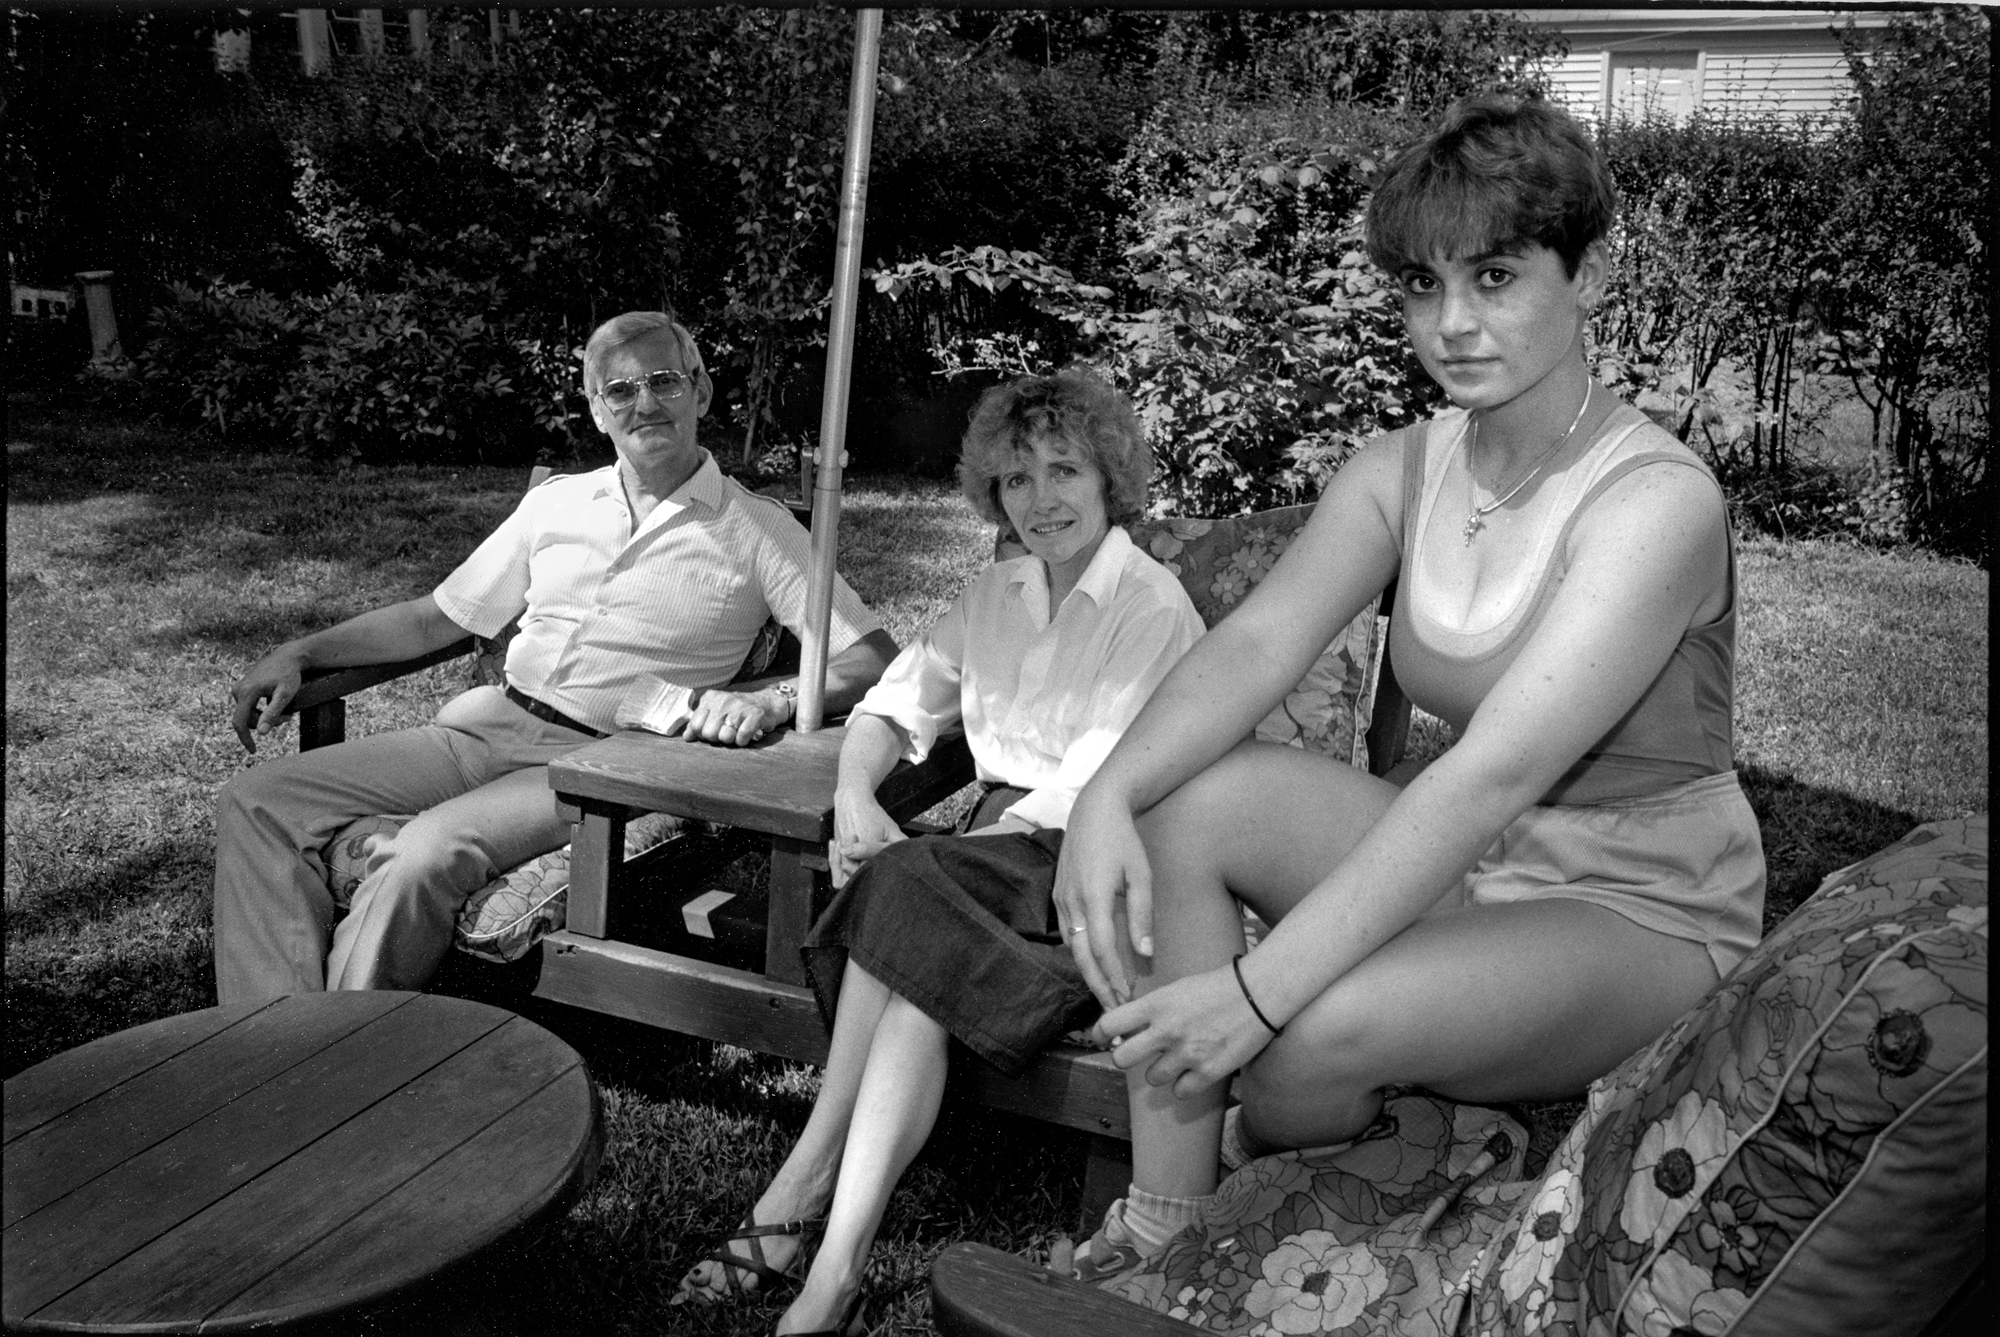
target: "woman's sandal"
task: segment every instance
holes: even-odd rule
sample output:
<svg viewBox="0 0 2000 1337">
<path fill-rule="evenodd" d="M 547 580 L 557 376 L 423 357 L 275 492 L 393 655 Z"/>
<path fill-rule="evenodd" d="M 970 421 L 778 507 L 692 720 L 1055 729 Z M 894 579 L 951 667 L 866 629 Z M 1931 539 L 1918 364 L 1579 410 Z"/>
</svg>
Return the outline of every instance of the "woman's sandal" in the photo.
<svg viewBox="0 0 2000 1337">
<path fill-rule="evenodd" d="M 722 1264 L 722 1287 L 719 1292 L 700 1287 L 685 1288 L 669 1302 L 677 1305 L 691 1299 L 699 1303 L 720 1303 L 736 1293 L 746 1296 L 760 1293 L 768 1298 L 776 1287 L 782 1285 L 798 1286 L 804 1282 L 808 1260 L 805 1239 L 806 1232 L 822 1222 L 804 1219 L 759 1225 L 747 1214 L 736 1230 L 721 1240 L 702 1260 Z M 777 1236 L 791 1236 L 800 1238 L 801 1248 L 792 1268 L 782 1269 L 771 1266 L 764 1255 L 760 1240 Z M 733 1276 L 730 1268 L 757 1277 L 762 1284 L 756 1292 Z M 738 1241 L 746 1242 L 752 1256 L 730 1252 L 727 1246 Z"/>
</svg>

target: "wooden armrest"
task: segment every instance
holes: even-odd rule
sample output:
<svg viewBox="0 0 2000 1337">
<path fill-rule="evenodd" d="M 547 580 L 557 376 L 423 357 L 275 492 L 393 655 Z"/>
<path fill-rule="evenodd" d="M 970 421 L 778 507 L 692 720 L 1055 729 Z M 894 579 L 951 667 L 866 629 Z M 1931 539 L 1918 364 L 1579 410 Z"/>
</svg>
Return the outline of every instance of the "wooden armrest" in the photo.
<svg viewBox="0 0 2000 1337">
<path fill-rule="evenodd" d="M 301 688 L 286 707 L 286 713 L 298 713 L 328 702 L 343 698 L 365 688 L 395 679 L 473 653 L 475 646 L 473 638 L 465 637 L 426 655 L 398 662 L 309 671 Z"/>
<path fill-rule="evenodd" d="M 949 1246 L 937 1259 L 931 1271 L 933 1322 L 944 1337 L 1173 1337 L 1190 1332 L 1185 1324 L 1078 1282 L 1051 1273 L 1022 1258 L 985 1245 L 963 1242 Z"/>
</svg>

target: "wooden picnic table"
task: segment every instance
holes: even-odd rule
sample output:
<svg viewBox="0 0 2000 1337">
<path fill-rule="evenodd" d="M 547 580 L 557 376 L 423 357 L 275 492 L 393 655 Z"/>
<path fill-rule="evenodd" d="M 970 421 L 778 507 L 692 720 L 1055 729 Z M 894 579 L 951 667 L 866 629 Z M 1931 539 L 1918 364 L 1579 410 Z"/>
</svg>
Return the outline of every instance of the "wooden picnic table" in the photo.
<svg viewBox="0 0 2000 1337">
<path fill-rule="evenodd" d="M 573 845 L 566 928 L 546 939 L 536 992 L 541 997 L 797 1060 L 823 1064 L 828 1040 L 804 975 L 798 949 L 830 887 L 825 847 L 833 834 L 834 789 L 844 726 L 807 733 L 781 729 L 747 749 L 701 746 L 637 731 L 625 731 L 568 753 L 549 765 L 549 783 L 578 825 Z M 617 903 L 631 894 L 632 872 L 623 859 L 623 824 L 640 813 L 658 811 L 725 824 L 763 840 L 771 854 L 765 969 L 746 971 L 620 941 Z M 959 1064 L 953 1082 L 989 1106 L 1064 1124 L 1105 1138 L 1092 1165 L 1114 1192 L 1123 1188 L 1127 1154 L 1113 1143 L 1130 1138 L 1123 1078 L 1107 1054 L 1060 1044 L 1012 1079 L 981 1063 Z M 941 738 L 923 764 L 900 763 L 876 793 L 894 820 L 909 821 L 973 780 L 969 750 L 961 736 Z M 1093 1181 L 1092 1202 L 1103 1192 Z"/>
<path fill-rule="evenodd" d="M 192 1012 L 123 1031 L 49 1059 L 5 1082 L 4 1237 L 0 1247 L 8 1330 L 226 1332 L 293 1324 L 384 1300 L 562 1210 L 595 1171 L 603 1144 L 598 1096 L 579 1055 L 544 1029 L 498 1008 L 450 997 L 388 992 L 312 994 Z"/>
</svg>

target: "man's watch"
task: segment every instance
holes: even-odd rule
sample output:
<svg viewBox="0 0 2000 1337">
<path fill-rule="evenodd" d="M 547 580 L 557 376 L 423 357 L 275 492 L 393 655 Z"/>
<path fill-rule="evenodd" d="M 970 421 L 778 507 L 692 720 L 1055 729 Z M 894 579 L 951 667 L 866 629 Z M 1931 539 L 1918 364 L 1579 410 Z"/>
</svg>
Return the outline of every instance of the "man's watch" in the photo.
<svg viewBox="0 0 2000 1337">
<path fill-rule="evenodd" d="M 797 699 L 798 693 L 795 685 L 783 682 L 770 684 L 772 688 L 784 698 L 788 705 L 787 719 L 795 718 L 797 709 Z"/>
</svg>

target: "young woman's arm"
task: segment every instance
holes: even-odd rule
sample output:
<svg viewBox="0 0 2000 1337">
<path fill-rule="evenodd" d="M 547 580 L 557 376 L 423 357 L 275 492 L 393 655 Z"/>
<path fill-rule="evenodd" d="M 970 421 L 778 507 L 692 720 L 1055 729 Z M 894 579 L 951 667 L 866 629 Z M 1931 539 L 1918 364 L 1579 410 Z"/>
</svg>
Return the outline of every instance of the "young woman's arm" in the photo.
<svg viewBox="0 0 2000 1337">
<path fill-rule="evenodd" d="M 1150 872 L 1134 818 L 1242 741 L 1299 680 L 1328 643 L 1393 577 L 1400 556 L 1402 443 L 1398 433 L 1368 446 L 1335 475 L 1310 519 L 1278 563 L 1235 612 L 1214 627 L 1178 661 L 1082 791 L 1071 810 L 1055 896 L 1067 926 L 1084 926 L 1089 950 L 1079 952 L 1078 966 L 1101 1003 L 1110 1008 L 1130 997 L 1129 978 L 1118 951 L 1118 899 L 1124 895 L 1132 949 L 1150 955 Z"/>
<path fill-rule="evenodd" d="M 1509 823 L 1532 804 L 1632 707 L 1661 670 L 1687 628 L 1715 612 L 1727 579 L 1726 517 L 1713 483 L 1689 468 L 1655 467 L 1636 471 L 1598 499 L 1572 533 L 1567 574 L 1542 624 L 1478 709 L 1459 743 L 1415 779 L 1343 862 L 1296 906 L 1241 965 L 1247 991 L 1279 1026 L 1422 913 L 1469 870 Z M 1118 1058 L 1121 1067 L 1148 1065 L 1148 1079 L 1188 1095 L 1226 1077 L 1262 1048 L 1270 1036 L 1244 1005 L 1233 973 L 1219 971 L 1178 981 L 1108 1014 L 1100 1024 L 1106 1036 L 1125 1036 Z"/>
</svg>

